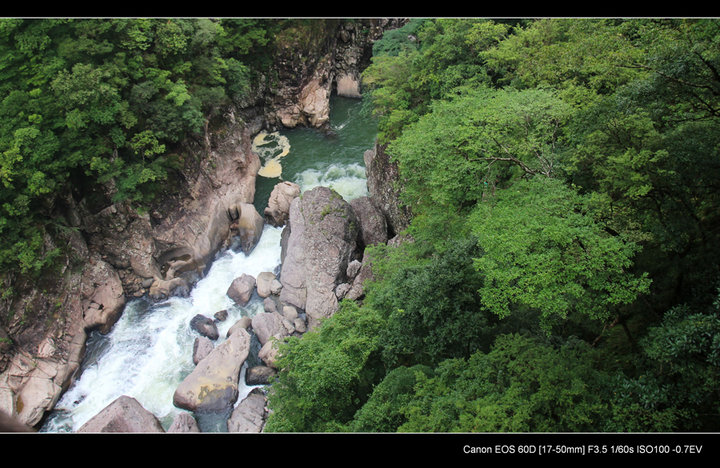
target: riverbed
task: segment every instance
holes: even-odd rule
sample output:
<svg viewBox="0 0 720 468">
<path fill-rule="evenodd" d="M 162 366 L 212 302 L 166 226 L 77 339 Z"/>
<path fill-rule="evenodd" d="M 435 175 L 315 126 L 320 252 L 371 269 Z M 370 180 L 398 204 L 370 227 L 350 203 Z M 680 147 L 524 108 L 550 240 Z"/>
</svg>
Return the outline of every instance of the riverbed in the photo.
<svg viewBox="0 0 720 468">
<path fill-rule="evenodd" d="M 190 328 L 190 321 L 197 313 L 211 317 L 220 310 L 228 310 L 228 319 L 218 323 L 220 335 L 215 347 L 222 342 L 228 329 L 240 318 L 253 315 L 263 310 L 262 302 L 257 295 L 244 307 L 238 306 L 225 294 L 232 280 L 244 273 L 254 276 L 264 271 L 279 272 L 281 251 L 280 240 L 282 228 L 266 225 L 258 244 L 248 256 L 235 247 L 220 252 L 206 274 L 193 288 L 188 297 L 174 297 L 156 303 L 144 298 L 129 301 L 119 320 L 108 334 L 91 333 L 79 377 L 60 399 L 42 427 L 41 432 L 74 432 L 86 422 L 119 396 L 126 395 L 134 398 L 157 417 L 166 430 L 181 410 L 172 404 L 174 390 L 193 369 L 192 354 L 193 343 L 198 334 Z M 303 192 L 319 185 L 333 188 L 348 201 L 367 194 L 363 153 L 374 146 L 376 129 L 374 120 L 362 112 L 362 102 L 358 100 L 333 96 L 331 100 L 330 132 L 301 128 L 269 133 L 257 140 L 257 149 L 266 170 L 258 174 L 254 204 L 262 215 L 273 186 L 283 180 L 296 182 Z M 226 429 L 223 423 L 199 421 L 202 432 L 221 432 Z M 239 402 L 253 389 L 245 384 L 242 374 Z"/>
</svg>

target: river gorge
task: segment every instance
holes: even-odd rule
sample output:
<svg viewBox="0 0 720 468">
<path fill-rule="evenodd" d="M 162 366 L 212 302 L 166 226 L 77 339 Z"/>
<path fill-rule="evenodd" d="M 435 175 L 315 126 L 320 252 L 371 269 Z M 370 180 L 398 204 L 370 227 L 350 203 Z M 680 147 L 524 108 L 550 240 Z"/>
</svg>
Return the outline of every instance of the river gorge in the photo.
<svg viewBox="0 0 720 468">
<path fill-rule="evenodd" d="M 128 302 L 120 318 L 109 333 L 92 332 L 88 339 L 88 348 L 80 369 L 81 376 L 63 395 L 40 430 L 44 432 L 74 432 L 114 400 L 122 395 L 133 397 L 146 409 L 155 415 L 166 430 L 182 410 L 173 405 L 173 394 L 179 384 L 193 369 L 193 342 L 198 335 L 190 326 L 191 319 L 199 313 L 211 318 L 217 311 L 228 310 L 228 318 L 218 323 L 219 337 L 216 347 L 224 340 L 228 329 L 242 317 L 251 317 L 263 310 L 263 301 L 257 294 L 243 307 L 238 306 L 226 293 L 233 280 L 244 273 L 255 277 L 262 272 L 280 273 L 282 227 L 265 224 L 260 241 L 247 256 L 235 245 L 218 253 L 206 275 L 197 282 L 186 297 L 172 296 L 163 301 L 155 302 L 143 297 Z M 333 96 L 331 100 L 330 129 L 323 131 L 305 127 L 274 132 L 264 137 L 263 144 L 255 148 L 264 166 L 282 153 L 282 172 L 271 177 L 257 176 L 255 205 L 259 213 L 263 212 L 272 189 L 279 180 L 287 180 L 298 184 L 303 192 L 318 186 L 325 186 L 333 189 L 347 201 L 366 195 L 367 191 L 363 153 L 373 147 L 375 135 L 374 120 L 362 112 L 360 100 Z M 223 432 L 228 430 L 224 420 L 200 416 L 198 420 L 201 432 Z M 244 384 L 245 363 L 240 379 L 239 403 L 254 387 Z"/>
</svg>

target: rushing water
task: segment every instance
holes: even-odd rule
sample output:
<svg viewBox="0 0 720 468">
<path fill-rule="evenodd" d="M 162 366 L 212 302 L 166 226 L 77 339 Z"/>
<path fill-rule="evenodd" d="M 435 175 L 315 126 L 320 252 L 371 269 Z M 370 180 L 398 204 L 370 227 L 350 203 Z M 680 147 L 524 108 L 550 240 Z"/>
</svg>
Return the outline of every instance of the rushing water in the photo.
<svg viewBox="0 0 720 468">
<path fill-rule="evenodd" d="M 156 415 L 166 430 L 181 411 L 172 404 L 174 390 L 193 369 L 192 354 L 193 342 L 198 335 L 189 326 L 191 318 L 199 313 L 211 317 L 220 310 L 228 310 L 228 319 L 218 323 L 220 336 L 215 346 L 222 342 L 228 329 L 243 316 L 251 316 L 263 310 L 262 303 L 257 295 L 244 307 L 238 306 L 225 294 L 231 282 L 243 272 L 255 276 L 264 271 L 278 271 L 280 264 L 280 237 L 282 229 L 266 225 L 259 243 L 248 256 L 234 249 L 219 253 L 205 277 L 196 284 L 188 297 L 173 297 L 158 303 L 142 299 L 130 301 L 110 333 L 104 335 L 94 332 L 90 335 L 80 377 L 63 395 L 41 430 L 45 432 L 73 432 L 119 396 L 127 395 L 135 398 L 149 411 Z M 289 180 L 299 184 L 304 191 L 319 185 L 332 187 L 348 200 L 367 194 L 363 153 L 373 145 L 376 130 L 373 122 L 360 112 L 361 101 L 334 97 L 331 101 L 331 118 L 332 137 L 313 129 L 299 128 L 281 132 L 268 140 L 282 140 L 277 150 L 264 156 L 268 160 L 282 154 L 278 161 L 282 167 L 279 177 L 257 177 L 255 206 L 262 215 L 272 188 L 281 180 Z M 227 430 L 222 422 L 198 420 L 203 432 Z M 253 388 L 244 385 L 244 375 L 240 375 L 240 402 Z"/>
</svg>

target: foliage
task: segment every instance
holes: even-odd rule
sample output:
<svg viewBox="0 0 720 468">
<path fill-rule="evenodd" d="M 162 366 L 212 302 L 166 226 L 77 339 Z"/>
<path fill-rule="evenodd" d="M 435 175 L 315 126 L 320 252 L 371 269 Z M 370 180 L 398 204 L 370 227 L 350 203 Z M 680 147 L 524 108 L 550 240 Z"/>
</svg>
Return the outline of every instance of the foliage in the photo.
<svg viewBox="0 0 720 468">
<path fill-rule="evenodd" d="M 502 317 L 508 315 L 515 306 L 522 305 L 539 310 L 543 319 L 565 318 L 572 309 L 594 318 L 606 319 L 618 305 L 632 303 L 638 295 L 647 291 L 649 280 L 629 273 L 637 246 L 619 237 L 608 234 L 587 210 L 585 200 L 560 181 L 543 177 L 537 177 L 530 180 L 517 182 L 507 189 L 498 192 L 496 198 L 477 205 L 470 220 L 482 254 L 475 259 L 475 266 L 483 274 L 484 282 L 480 292 L 484 305 Z"/>
<path fill-rule="evenodd" d="M 477 352 L 468 359 L 450 359 L 439 364 L 431 378 L 419 374 L 415 395 L 402 411 L 409 420 L 398 428 L 402 432 L 565 432 L 598 430 L 598 421 L 602 421 L 608 412 L 606 384 L 609 380 L 604 373 L 595 370 L 591 354 L 585 344 L 576 340 L 571 340 L 557 348 L 532 338 L 514 334 L 499 335 L 490 353 Z"/>
<path fill-rule="evenodd" d="M 457 95 L 434 103 L 430 111 L 414 124 L 408 125 L 402 135 L 393 141 L 387 150 L 397 162 L 403 179 L 403 196 L 415 213 L 422 213 L 427 205 L 437 205 L 441 210 L 452 211 L 467 210 L 500 185 L 511 179 L 536 174 L 554 176 L 562 145 L 561 127 L 570 114 L 567 106 L 550 91 L 542 90 L 515 91 L 510 89 L 496 90 L 485 87 L 472 89 L 462 88 L 456 90 Z"/>
<path fill-rule="evenodd" d="M 268 403 L 273 412 L 264 429 L 269 432 L 322 432 L 343 430 L 384 372 L 378 358 L 379 345 L 377 335 L 383 322 L 376 313 L 366 308 L 360 309 L 354 302 L 342 301 L 339 310 L 331 317 L 323 321 L 319 327 L 306 333 L 302 338 L 291 337 L 286 344 L 281 345 L 278 366 L 283 370 L 273 384 Z"/>
<path fill-rule="evenodd" d="M 430 247 L 424 251 L 415 243 L 390 249 L 383 258 L 376 254 L 373 261 L 374 271 L 378 270 L 377 280 L 368 287 L 365 304 L 382 315 L 387 323 L 378 335 L 385 365 L 391 367 L 421 364 L 432 366 L 449 357 L 468 357 L 477 350 L 487 350 L 497 334 L 519 325 L 524 320 L 502 321 L 485 306 L 479 294 L 483 284 L 483 278 L 474 267 L 472 258 L 479 254 L 475 240 L 471 238 L 463 240 L 450 240 L 446 249 L 438 251 Z"/>
<path fill-rule="evenodd" d="M 363 83 L 375 114 L 380 117 L 378 140 L 382 142 L 390 141 L 399 135 L 406 125 L 415 121 L 427 111 L 428 104 L 434 99 L 440 99 L 459 85 L 479 85 L 489 83 L 490 77 L 485 74 L 482 60 L 479 55 L 480 50 L 489 47 L 505 35 L 508 29 L 506 25 L 487 20 L 465 19 L 456 20 L 434 19 L 406 25 L 417 33 L 417 47 L 378 46 L 378 54 L 374 55 L 371 64 L 363 73 Z"/>
<path fill-rule="evenodd" d="M 101 187 L 116 201 L 128 200 L 140 204 L 145 203 L 159 191 L 159 182 L 167 180 L 179 163 L 172 149 L 189 136 L 202 131 L 205 122 L 232 100 L 242 99 L 250 89 L 250 72 L 243 60 L 269 43 L 266 33 L 268 23 L 253 21 L 194 19 L 5 19 L 0 20 L 0 203 L 0 264 L 5 269 L 27 273 L 43 271 L 50 261 L 42 236 L 50 235 L 58 214 L 51 212 L 56 199 L 63 199 L 74 192 L 77 197 Z"/>
<path fill-rule="evenodd" d="M 431 368 L 423 365 L 415 365 L 411 367 L 398 367 L 389 372 L 382 381 L 376 386 L 365 404 L 357 411 L 348 429 L 354 432 L 396 432 L 399 427 L 407 421 L 404 411 L 405 406 L 414 398 L 414 389 L 419 374 L 429 377 L 433 372 Z"/>
<path fill-rule="evenodd" d="M 609 423 L 609 430 L 615 430 L 619 424 L 624 430 L 639 431 L 711 431 L 716 429 L 720 418 L 720 398 L 717 393 L 720 382 L 720 308 L 717 304 L 708 311 L 696 311 L 685 305 L 676 306 L 665 314 L 660 324 L 650 328 L 642 343 L 644 357 L 638 377 L 618 376 L 617 395 L 618 403 L 615 417 Z"/>
</svg>

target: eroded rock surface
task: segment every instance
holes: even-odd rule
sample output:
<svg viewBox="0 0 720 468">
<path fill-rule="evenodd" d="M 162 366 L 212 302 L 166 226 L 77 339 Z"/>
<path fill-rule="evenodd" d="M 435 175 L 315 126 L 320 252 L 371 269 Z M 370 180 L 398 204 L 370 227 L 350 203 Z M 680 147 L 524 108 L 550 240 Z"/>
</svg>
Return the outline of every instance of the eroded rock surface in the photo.
<svg viewBox="0 0 720 468">
<path fill-rule="evenodd" d="M 291 203 L 289 223 L 285 229 L 289 231 L 282 261 L 280 280 L 283 286 L 279 297 L 281 302 L 292 305 L 306 312 L 310 329 L 316 326 L 321 319 L 332 315 L 337 309 L 339 303 L 334 291 L 337 285 L 344 282 L 348 264 L 356 257 L 359 222 L 351 206 L 334 190 L 324 187 L 317 187 L 306 192 Z"/>
<path fill-rule="evenodd" d="M 147 410 L 134 398 L 124 395 L 119 397 L 79 428 L 77 432 L 82 433 L 116 432 L 125 433 L 146 433 L 165 432 L 157 418 Z"/>
</svg>

